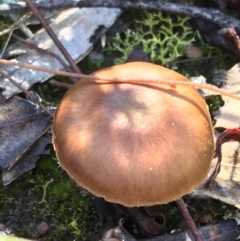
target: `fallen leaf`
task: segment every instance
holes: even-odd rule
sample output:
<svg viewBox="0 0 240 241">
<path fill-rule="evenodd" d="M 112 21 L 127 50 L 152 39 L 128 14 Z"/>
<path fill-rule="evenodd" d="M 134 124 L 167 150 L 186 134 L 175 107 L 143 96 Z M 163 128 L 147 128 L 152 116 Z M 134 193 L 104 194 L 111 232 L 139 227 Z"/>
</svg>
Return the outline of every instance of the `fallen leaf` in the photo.
<svg viewBox="0 0 240 241">
<path fill-rule="evenodd" d="M 230 98 L 225 96 L 221 96 L 224 102 L 224 106 L 220 108 L 220 110 L 214 113 L 214 117 L 216 120 L 215 128 L 221 127 L 224 128 L 239 128 L 240 126 L 240 101 L 235 99 Z M 240 95 L 240 63 L 235 65 L 229 70 L 227 71 L 222 71 L 215 75 L 214 82 L 218 83 L 222 83 L 223 85 L 222 89 L 236 95 Z"/>
<path fill-rule="evenodd" d="M 210 187 L 204 194 L 232 205 L 240 205 L 240 144 L 237 142 L 227 142 L 222 145 L 222 155 L 221 168 L 220 172 L 214 181 L 212 181 Z"/>
<path fill-rule="evenodd" d="M 240 144 L 237 142 L 231 142 L 222 144 L 222 155 L 221 168 L 220 172 L 214 181 L 212 181 L 209 190 L 205 194 L 209 196 L 240 208 Z M 228 129 L 239 128 L 240 126 L 240 101 L 233 99 L 228 97 L 222 96 L 224 103 L 223 107 L 221 107 L 219 111 L 213 113 L 214 117 L 216 120 L 215 128 L 219 128 L 219 127 Z M 222 89 L 223 89 L 233 94 L 240 95 L 240 64 L 237 64 L 228 71 L 217 71 L 214 78 L 214 82 L 218 84 L 218 85 L 222 84 Z M 206 93 L 210 94 L 209 92 Z"/>
<path fill-rule="evenodd" d="M 50 25 L 68 52 L 74 60 L 79 61 L 85 57 L 91 50 L 96 42 L 114 22 L 120 14 L 122 10 L 115 8 L 72 8 L 60 12 L 59 14 Z M 26 89 L 28 89 L 33 85 L 40 82 L 41 83 L 53 76 L 52 74 L 11 66 L 4 66 L 0 68 Z M 17 57 L 14 61 L 25 63 L 52 69 L 58 70 L 63 68 L 59 61 L 52 57 L 43 54 L 33 49 L 28 48 L 24 45 L 20 44 L 23 49 L 27 50 L 26 54 Z M 44 29 L 35 34 L 35 36 L 30 40 L 39 47 L 49 50 L 62 57 L 62 55 L 49 36 Z M 10 98 L 13 95 L 21 91 L 7 79 L 0 77 L 0 89 L 4 90 L 0 94 L 0 101 Z M 14 47 L 10 49 L 14 52 Z M 18 44 L 17 48 L 19 48 Z"/>
<path fill-rule="evenodd" d="M 19 160 L 9 171 L 8 168 L 7 168 L 2 171 L 2 184 L 5 186 L 9 184 L 24 173 L 33 169 L 35 166 L 36 161 L 39 159 L 40 155 L 46 154 L 50 154 L 50 149 L 46 151 L 46 146 L 51 143 L 51 139 L 52 139 L 50 134 L 46 135 L 45 135 L 38 140 L 33 144 L 28 152 L 22 157 Z"/>
<path fill-rule="evenodd" d="M 40 138 L 44 129 L 51 118 L 49 115 L 41 110 L 35 105 L 26 100 L 16 96 L 15 96 L 0 105 L 0 169 L 6 169 L 19 159 L 31 146 L 34 143 Z"/>
</svg>

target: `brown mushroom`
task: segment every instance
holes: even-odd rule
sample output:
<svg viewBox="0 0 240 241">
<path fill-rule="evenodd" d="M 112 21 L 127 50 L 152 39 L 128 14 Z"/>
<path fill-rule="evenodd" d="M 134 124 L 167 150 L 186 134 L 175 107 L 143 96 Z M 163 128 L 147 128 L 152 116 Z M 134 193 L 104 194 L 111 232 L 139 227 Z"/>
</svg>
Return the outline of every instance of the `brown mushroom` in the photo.
<svg viewBox="0 0 240 241">
<path fill-rule="evenodd" d="M 166 203 L 177 199 L 198 187 L 207 175 L 214 152 L 214 143 L 210 117 L 205 102 L 196 89 L 190 86 L 161 84 L 151 81 L 164 80 L 173 80 L 190 81 L 182 75 L 166 68 L 154 64 L 143 62 L 132 62 L 103 69 L 91 75 L 100 78 L 114 78 L 124 81 L 124 83 L 111 82 L 107 83 L 95 83 L 86 79 L 82 79 L 73 85 L 67 92 L 57 108 L 53 125 L 53 143 L 58 158 L 61 165 L 78 184 L 97 196 L 104 197 L 107 201 L 128 206 L 147 206 Z"/>
</svg>

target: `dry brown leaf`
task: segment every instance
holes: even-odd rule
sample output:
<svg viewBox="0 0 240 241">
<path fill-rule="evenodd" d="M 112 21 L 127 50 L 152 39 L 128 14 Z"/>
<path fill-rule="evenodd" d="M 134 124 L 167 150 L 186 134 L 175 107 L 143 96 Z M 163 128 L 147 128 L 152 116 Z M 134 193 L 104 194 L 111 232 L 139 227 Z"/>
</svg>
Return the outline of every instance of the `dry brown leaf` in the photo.
<svg viewBox="0 0 240 241">
<path fill-rule="evenodd" d="M 46 154 L 50 154 L 50 149 L 46 150 L 46 146 L 51 143 L 51 139 L 52 139 L 50 134 L 49 134 L 42 137 L 38 140 L 30 147 L 28 152 L 22 157 L 20 159 L 9 171 L 7 168 L 2 171 L 2 183 L 4 186 L 9 184 L 24 173 L 33 169 L 35 166 L 36 161 L 39 159 L 40 155 Z"/>
<path fill-rule="evenodd" d="M 12 98 L 0 105 L 0 169 L 5 169 L 12 165 L 18 159 L 41 137 L 42 133 L 51 117 L 46 113 L 41 110 L 35 105 L 26 100 L 16 96 L 12 97 Z"/>
<path fill-rule="evenodd" d="M 73 59 L 79 61 L 85 57 L 91 50 L 96 42 L 102 35 L 115 21 L 122 11 L 116 8 L 72 8 L 64 11 L 59 11 L 59 13 L 50 25 L 50 26 Z M 0 68 L 25 88 L 28 89 L 33 85 L 40 82 L 41 83 L 53 76 L 52 74 L 11 66 L 4 66 Z M 16 47 L 17 51 L 20 47 L 26 51 L 26 54 L 16 57 L 15 61 L 58 70 L 63 68 L 59 61 L 52 57 L 42 54 L 35 50 L 28 48 L 25 45 L 19 44 Z M 44 29 L 42 29 L 34 35 L 34 37 L 30 40 L 38 46 L 42 48 L 47 49 L 60 56 L 63 56 Z M 20 92 L 20 90 L 6 79 L 1 77 L 0 78 L 0 90 L 2 87 L 2 91 L 0 94 L 0 102 L 11 97 L 13 95 Z M 12 47 L 10 51 L 14 52 L 16 50 Z"/>
</svg>

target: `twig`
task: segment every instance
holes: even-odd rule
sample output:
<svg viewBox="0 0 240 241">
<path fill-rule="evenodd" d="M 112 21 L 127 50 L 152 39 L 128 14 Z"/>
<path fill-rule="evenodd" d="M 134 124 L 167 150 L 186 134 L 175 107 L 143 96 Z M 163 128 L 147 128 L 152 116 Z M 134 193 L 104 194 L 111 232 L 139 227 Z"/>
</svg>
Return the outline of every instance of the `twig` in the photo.
<svg viewBox="0 0 240 241">
<path fill-rule="evenodd" d="M 68 89 L 73 85 L 69 84 L 63 83 L 55 80 L 53 79 L 49 81 L 48 82 L 48 83 L 54 86 L 66 89 Z"/>
<path fill-rule="evenodd" d="M 164 64 L 164 66 L 168 65 L 177 64 L 181 64 L 197 61 L 199 62 L 206 61 L 214 59 L 218 59 L 228 57 L 231 55 L 229 54 L 221 54 L 223 55 L 218 55 L 206 57 L 204 57 L 193 59 L 188 59 L 176 60 L 170 61 Z"/>
<path fill-rule="evenodd" d="M 196 225 L 189 212 L 182 198 L 181 198 L 175 202 L 177 203 L 177 204 L 181 212 L 189 227 L 189 228 L 191 231 L 195 239 L 195 241 L 203 241 L 203 240 L 200 234 L 198 229 L 197 229 Z"/>
<path fill-rule="evenodd" d="M 27 5 L 32 11 L 36 17 L 40 22 L 53 41 L 59 49 L 68 62 L 73 72 L 77 73 L 81 73 L 75 62 L 69 54 L 68 52 L 63 45 L 58 39 L 58 38 L 51 28 L 46 22 L 38 10 L 32 2 L 31 0 L 25 0 L 25 1 Z"/>
<path fill-rule="evenodd" d="M 82 78 L 95 79 L 94 77 L 82 74 L 69 72 L 58 70 L 50 69 L 33 65 L 30 64 L 11 61 L 10 60 L 0 59 L 0 64 L 12 66 L 16 66 L 28 69 L 45 72 L 57 75 L 60 75 L 69 77 Z"/>
<path fill-rule="evenodd" d="M 129 79 L 120 79 L 102 78 L 104 77 L 99 78 L 95 76 L 67 72 L 58 70 L 54 70 L 40 67 L 24 63 L 18 63 L 7 60 L 0 59 L 0 64 L 15 66 L 17 66 L 29 69 L 46 72 L 49 73 L 71 77 L 82 78 L 87 79 L 96 83 L 104 83 L 108 84 L 119 83 L 125 83 L 138 84 L 143 85 L 141 84 L 149 85 L 152 83 L 161 84 L 172 85 L 170 86 L 178 85 L 182 85 L 195 87 L 209 90 L 228 97 L 238 100 L 240 100 L 240 96 L 235 95 L 230 93 L 229 92 L 212 85 L 208 84 L 203 84 L 188 82 L 175 80 L 167 79 L 150 80 L 148 79 L 139 81 L 135 80 L 136 81 Z"/>
</svg>

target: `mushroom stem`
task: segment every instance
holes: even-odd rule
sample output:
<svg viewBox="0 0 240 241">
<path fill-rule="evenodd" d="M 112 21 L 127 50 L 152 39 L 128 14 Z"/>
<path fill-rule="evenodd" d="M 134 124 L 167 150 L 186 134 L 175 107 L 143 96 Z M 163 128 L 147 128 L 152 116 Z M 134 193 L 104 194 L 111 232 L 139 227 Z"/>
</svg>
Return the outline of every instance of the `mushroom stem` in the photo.
<svg viewBox="0 0 240 241">
<path fill-rule="evenodd" d="M 181 197 L 180 199 L 176 200 L 176 202 L 180 210 L 188 225 L 193 235 L 195 240 L 198 241 L 203 241 L 203 240 L 200 234 L 198 229 L 197 229 L 196 225 L 189 212 L 187 208 L 185 203 Z"/>
</svg>

